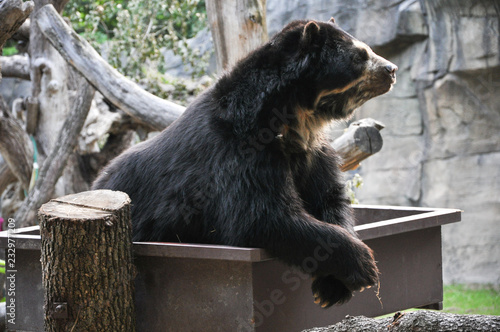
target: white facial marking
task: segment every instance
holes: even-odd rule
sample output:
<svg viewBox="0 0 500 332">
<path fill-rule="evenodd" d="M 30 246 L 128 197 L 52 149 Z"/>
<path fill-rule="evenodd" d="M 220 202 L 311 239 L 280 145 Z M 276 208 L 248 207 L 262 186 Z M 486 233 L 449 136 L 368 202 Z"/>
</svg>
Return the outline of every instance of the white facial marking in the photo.
<svg viewBox="0 0 500 332">
<path fill-rule="evenodd" d="M 353 40 L 353 44 L 356 48 L 361 49 L 365 49 L 368 53 L 369 56 L 367 66 L 367 71 L 370 72 L 375 69 L 376 65 L 376 61 L 379 56 L 373 52 L 373 50 L 366 44 L 358 40 Z"/>
</svg>

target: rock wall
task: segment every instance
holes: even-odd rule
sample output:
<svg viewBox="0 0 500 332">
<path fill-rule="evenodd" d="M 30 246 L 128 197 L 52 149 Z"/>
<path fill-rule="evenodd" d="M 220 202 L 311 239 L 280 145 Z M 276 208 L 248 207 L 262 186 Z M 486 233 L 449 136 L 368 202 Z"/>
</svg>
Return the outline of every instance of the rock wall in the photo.
<svg viewBox="0 0 500 332">
<path fill-rule="evenodd" d="M 368 102 L 357 113 L 357 118 L 372 117 L 385 123 L 387 128 L 382 131 L 384 146 L 381 152 L 364 162 L 359 171 L 364 180 L 364 186 L 358 193 L 359 201 L 366 204 L 399 205 L 458 208 L 463 210 L 462 222 L 443 227 L 444 282 L 500 284 L 500 52 L 499 47 L 500 3 L 495 0 L 476 1 L 472 0 L 442 1 L 429 0 L 384 1 L 358 0 L 349 2 L 336 0 L 311 1 L 303 0 L 269 0 L 267 14 L 270 33 L 275 32 L 290 20 L 300 18 L 328 19 L 333 16 L 340 26 L 370 45 L 375 51 L 398 65 L 398 82 L 391 93 Z"/>
</svg>

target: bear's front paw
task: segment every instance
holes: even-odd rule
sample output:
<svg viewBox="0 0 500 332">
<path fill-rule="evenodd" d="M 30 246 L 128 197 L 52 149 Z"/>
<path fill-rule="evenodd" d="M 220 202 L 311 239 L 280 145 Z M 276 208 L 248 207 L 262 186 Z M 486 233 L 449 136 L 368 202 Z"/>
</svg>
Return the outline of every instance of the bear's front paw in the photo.
<svg viewBox="0 0 500 332">
<path fill-rule="evenodd" d="M 311 287 L 313 294 L 315 298 L 315 303 L 321 305 L 321 307 L 326 308 L 331 306 L 335 304 L 339 305 L 349 301 L 352 296 L 352 292 L 339 280 L 332 275 L 328 275 L 324 276 L 319 276 L 314 279 Z"/>
<path fill-rule="evenodd" d="M 374 286 L 378 283 L 379 272 L 371 249 L 360 241 L 357 250 L 357 260 L 349 263 L 349 269 L 345 269 L 351 272 L 342 278 L 340 278 L 347 288 L 352 291 L 357 291 Z"/>
</svg>

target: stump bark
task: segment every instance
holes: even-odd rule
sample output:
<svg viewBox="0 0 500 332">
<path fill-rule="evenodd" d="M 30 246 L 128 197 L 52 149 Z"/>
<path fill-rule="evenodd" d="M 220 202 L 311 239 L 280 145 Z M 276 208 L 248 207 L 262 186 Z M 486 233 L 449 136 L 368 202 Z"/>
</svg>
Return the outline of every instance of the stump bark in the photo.
<svg viewBox="0 0 500 332">
<path fill-rule="evenodd" d="M 134 283 L 135 269 L 132 263 L 130 200 L 125 193 L 106 190 L 100 190 L 70 195 L 52 200 L 40 207 L 39 216 L 42 247 L 41 259 L 42 265 L 42 280 L 45 298 L 45 331 L 135 331 Z"/>
</svg>

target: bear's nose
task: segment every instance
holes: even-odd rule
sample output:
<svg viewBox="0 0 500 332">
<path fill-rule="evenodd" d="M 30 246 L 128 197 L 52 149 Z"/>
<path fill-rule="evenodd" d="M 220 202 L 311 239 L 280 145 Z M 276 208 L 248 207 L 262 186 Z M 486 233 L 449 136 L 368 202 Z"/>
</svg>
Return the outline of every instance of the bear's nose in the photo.
<svg viewBox="0 0 500 332">
<path fill-rule="evenodd" d="M 399 68 L 395 65 L 391 63 L 385 66 L 386 71 L 390 73 L 390 74 L 394 74 L 398 69 Z"/>
</svg>

